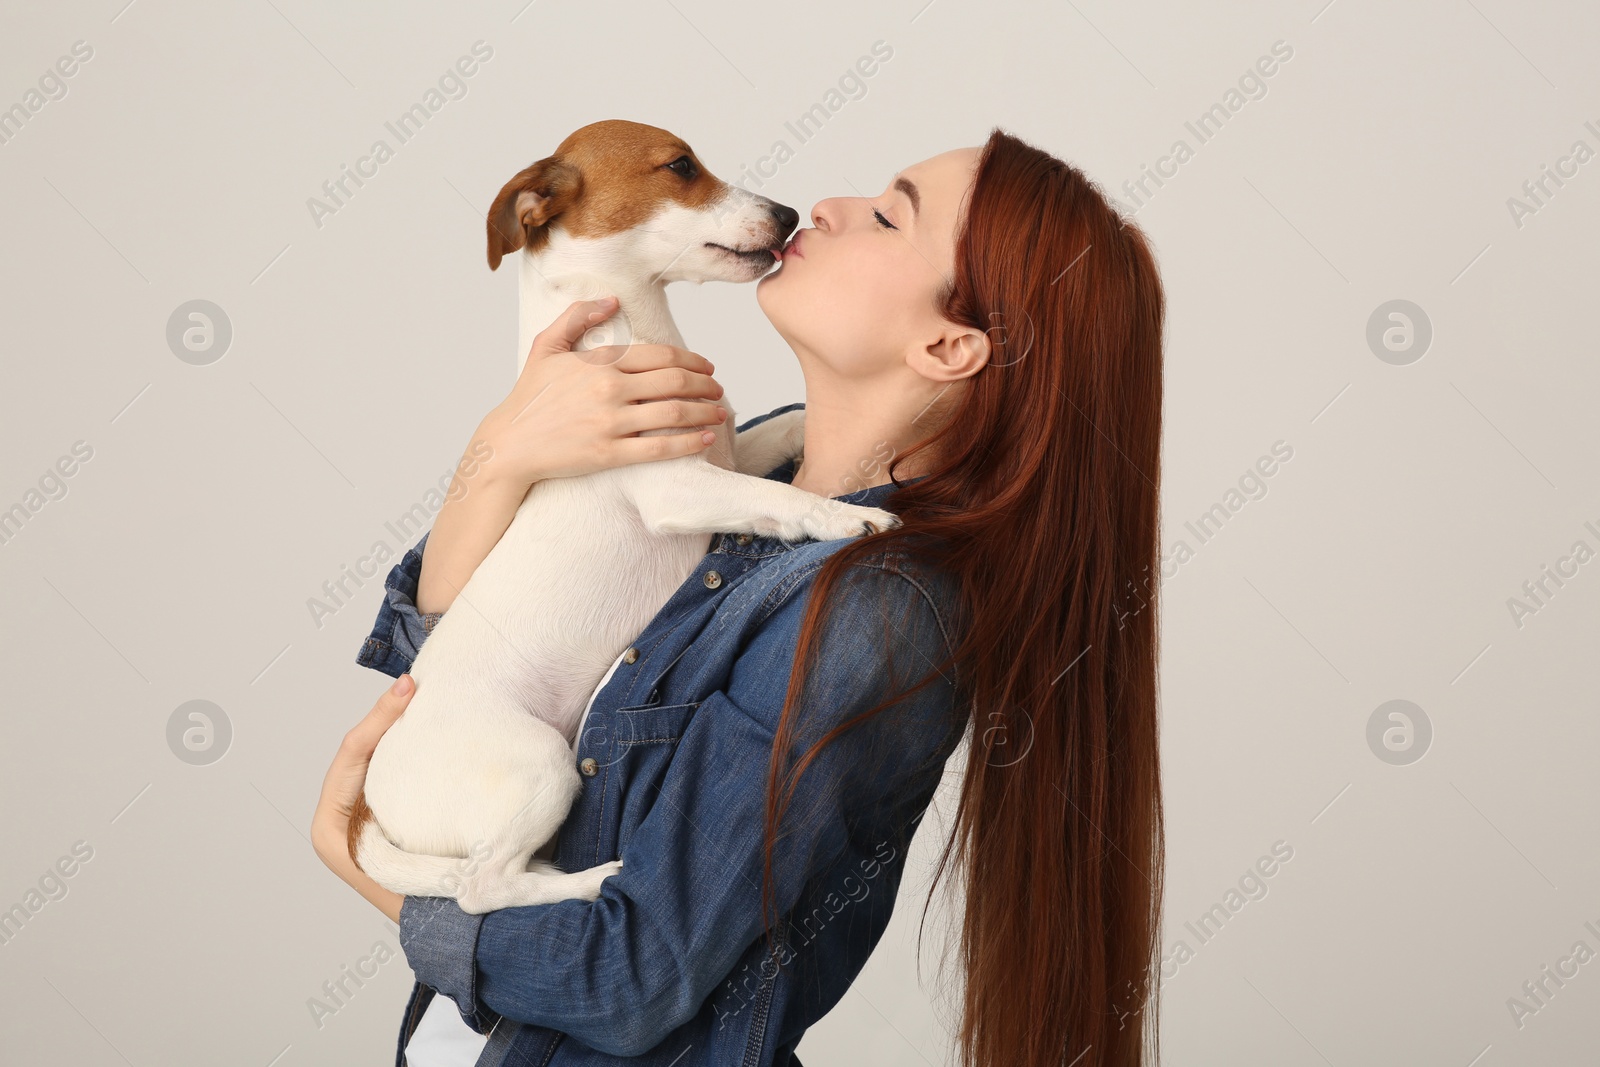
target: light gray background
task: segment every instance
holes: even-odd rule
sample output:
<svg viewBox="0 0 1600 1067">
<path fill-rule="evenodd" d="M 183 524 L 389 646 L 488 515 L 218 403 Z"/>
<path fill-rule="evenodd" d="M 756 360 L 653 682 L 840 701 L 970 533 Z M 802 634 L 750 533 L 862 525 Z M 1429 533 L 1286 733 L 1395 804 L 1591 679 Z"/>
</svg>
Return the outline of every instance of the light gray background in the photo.
<svg viewBox="0 0 1600 1067">
<path fill-rule="evenodd" d="M 1196 152 L 1135 214 L 1155 243 L 1169 295 L 1164 544 L 1197 549 L 1163 586 L 1165 764 L 1170 838 L 1166 951 L 1195 950 L 1164 985 L 1166 1062 L 1176 1065 L 1552 1064 L 1593 1054 L 1600 962 L 1589 962 L 1518 1028 L 1506 1001 L 1581 941 L 1600 951 L 1600 877 L 1594 837 L 1599 562 L 1590 561 L 1519 628 L 1507 602 L 1580 540 L 1600 549 L 1593 324 L 1600 161 L 1589 161 L 1519 227 L 1506 202 L 1580 140 L 1600 150 L 1597 9 L 1573 2 L 1034 3 L 755 4 L 702 0 L 324 6 L 297 0 L 26 5 L 10 0 L 0 35 L 0 108 L 16 103 L 80 39 L 94 55 L 0 152 L 4 209 L 0 509 L 18 503 L 78 440 L 94 454 L 0 551 L 6 822 L 0 907 L 15 905 L 78 840 L 94 854 L 0 954 L 0 1039 L 7 1063 L 388 1064 L 409 975 L 388 922 L 322 868 L 304 836 L 333 749 L 386 681 L 352 662 L 380 601 L 375 578 L 318 628 L 306 602 L 378 543 L 406 547 L 384 524 L 422 501 L 511 382 L 516 273 L 485 268 L 481 214 L 504 180 L 585 122 L 620 116 L 671 128 L 730 181 L 784 139 L 796 153 L 760 190 L 805 212 L 823 196 L 878 193 L 898 167 L 983 138 L 995 123 L 1080 165 L 1114 195 L 1183 138 Z M 912 942 L 939 814 L 924 827 L 893 925 L 860 982 L 801 1046 L 806 1063 L 946 1063 L 952 991 L 917 982 Z M 690 345 L 713 358 L 741 419 L 804 397 L 800 375 L 747 288 L 714 284 L 673 294 Z M 305 204 L 481 38 L 494 57 L 335 214 L 316 227 Z M 164 340 L 168 316 L 192 298 L 216 302 L 232 321 L 232 347 L 208 367 L 180 362 Z M 1367 747 L 1368 717 L 1393 698 L 1416 702 L 1434 728 L 1426 758 L 1396 767 Z M 1368 317 L 1393 298 L 1420 305 L 1435 334 L 1423 359 L 1397 367 L 1368 349 Z M 221 761 L 192 767 L 167 747 L 173 710 L 197 698 L 222 707 L 234 734 Z M 1294 53 L 1207 144 L 1185 129 L 1281 39 Z M 894 53 L 805 145 L 786 129 L 880 40 Z M 1186 529 L 1281 440 L 1294 453 L 1204 546 Z M 1187 929 L 1281 840 L 1295 852 L 1204 946 Z M 397 954 L 319 1029 L 306 1002 L 382 943 Z"/>
</svg>

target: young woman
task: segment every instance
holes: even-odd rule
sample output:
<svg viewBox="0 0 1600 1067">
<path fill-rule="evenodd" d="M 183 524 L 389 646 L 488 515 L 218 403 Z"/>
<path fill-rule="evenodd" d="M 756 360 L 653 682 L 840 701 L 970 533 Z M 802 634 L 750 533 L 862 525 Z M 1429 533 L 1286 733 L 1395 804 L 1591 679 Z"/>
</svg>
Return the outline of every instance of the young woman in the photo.
<svg viewBox="0 0 1600 1067">
<path fill-rule="evenodd" d="M 954 750 L 968 742 L 959 805 L 929 895 L 953 858 L 964 900 L 960 948 L 965 997 L 957 1044 L 967 1067 L 1131 1067 L 1153 1057 L 1163 845 L 1157 721 L 1156 587 L 1164 297 L 1147 241 L 1076 168 L 995 128 L 983 147 L 950 151 L 903 169 L 882 195 L 822 200 L 776 271 L 758 282 L 758 303 L 799 359 L 807 389 L 805 411 L 804 456 L 768 474 L 834 500 L 887 507 L 903 521 L 898 529 L 829 543 L 714 534 L 702 563 L 603 679 L 590 702 L 574 754 L 587 783 L 556 841 L 555 862 L 568 871 L 622 858 L 598 897 L 468 916 L 449 898 L 397 897 L 355 870 L 343 848 L 349 813 L 377 739 L 405 708 L 415 649 L 504 530 L 531 482 L 704 448 L 701 433 L 635 438 L 641 428 L 716 426 L 724 415 L 708 361 L 661 345 L 579 356 L 570 345 L 609 309 L 582 303 L 541 335 L 512 395 L 481 424 L 468 455 L 491 451 L 388 580 L 387 599 L 358 661 L 401 679 L 346 737 L 323 785 L 313 836 L 324 862 L 400 925 L 401 944 L 417 977 L 396 1063 L 574 1064 L 789 1065 L 803 1032 L 841 999 L 887 926 L 911 837 Z"/>
</svg>

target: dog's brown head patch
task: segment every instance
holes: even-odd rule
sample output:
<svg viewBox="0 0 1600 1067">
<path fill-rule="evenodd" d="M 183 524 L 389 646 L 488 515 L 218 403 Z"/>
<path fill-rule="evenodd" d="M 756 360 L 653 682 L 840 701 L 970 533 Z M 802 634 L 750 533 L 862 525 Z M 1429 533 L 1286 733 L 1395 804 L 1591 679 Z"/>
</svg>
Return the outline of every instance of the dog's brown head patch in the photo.
<svg viewBox="0 0 1600 1067">
<path fill-rule="evenodd" d="M 560 144 L 555 153 L 518 173 L 501 189 L 487 216 L 488 262 L 496 270 L 504 256 L 523 248 L 535 253 L 548 241 L 549 227 L 556 222 L 570 234 L 580 237 L 599 237 L 636 227 L 668 201 L 690 208 L 701 208 L 728 192 L 726 184 L 706 170 L 686 143 L 666 130 L 626 120 L 603 120 L 577 129 Z"/>
</svg>

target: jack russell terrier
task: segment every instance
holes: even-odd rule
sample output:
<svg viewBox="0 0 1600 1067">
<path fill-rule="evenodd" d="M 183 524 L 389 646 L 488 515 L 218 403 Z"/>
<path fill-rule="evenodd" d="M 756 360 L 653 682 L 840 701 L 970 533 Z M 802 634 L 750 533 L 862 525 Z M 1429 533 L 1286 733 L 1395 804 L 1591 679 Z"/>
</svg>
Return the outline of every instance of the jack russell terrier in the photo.
<svg viewBox="0 0 1600 1067">
<path fill-rule="evenodd" d="M 540 853 L 562 824 L 583 782 L 573 759 L 575 730 L 586 702 L 608 667 L 688 577 L 708 549 L 707 534 L 740 532 L 785 539 L 836 539 L 899 525 L 889 511 L 840 503 L 761 476 L 802 452 L 804 412 L 794 410 L 736 435 L 723 432 L 705 452 L 534 483 L 507 529 L 424 642 L 410 672 L 418 686 L 409 706 L 376 745 L 349 827 L 351 859 L 380 885 L 403 895 L 451 896 L 468 913 L 600 895 L 600 882 L 621 869 L 620 859 L 584 871 L 562 872 Z M 579 340 L 578 351 L 609 344 L 654 343 L 686 347 L 670 313 L 663 287 L 672 280 L 753 282 L 779 261 L 798 212 L 713 177 L 680 138 L 652 126 L 612 119 L 583 127 L 504 185 L 486 216 L 489 266 L 520 250 L 519 375 L 536 334 L 575 301 L 615 294 L 620 308 Z M 662 427 L 643 435 L 698 431 Z M 726 396 L 726 427 L 737 425 Z"/>
</svg>

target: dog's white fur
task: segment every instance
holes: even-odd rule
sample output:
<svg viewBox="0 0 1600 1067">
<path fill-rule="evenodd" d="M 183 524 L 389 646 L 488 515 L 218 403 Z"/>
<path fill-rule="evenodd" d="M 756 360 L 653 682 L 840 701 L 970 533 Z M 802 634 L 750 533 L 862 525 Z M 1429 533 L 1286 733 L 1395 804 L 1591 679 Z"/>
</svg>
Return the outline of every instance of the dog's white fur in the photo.
<svg viewBox="0 0 1600 1067">
<path fill-rule="evenodd" d="M 707 534 L 726 532 L 825 540 L 898 525 L 892 513 L 843 504 L 761 476 L 801 452 L 803 412 L 788 412 L 736 436 L 733 407 L 723 398 L 729 416 L 707 453 L 536 482 L 503 535 L 431 633 L 410 670 L 418 688 L 406 710 L 381 738 L 366 773 L 365 796 L 374 816 L 360 831 L 356 860 L 376 882 L 400 894 L 452 896 L 468 914 L 571 898 L 596 899 L 603 879 L 621 869 L 621 859 L 567 874 L 536 854 L 553 838 L 583 783 L 573 757 L 577 719 L 604 672 L 698 565 L 708 548 Z M 671 280 L 754 281 L 774 263 L 710 247 L 744 248 L 774 225 L 771 201 L 730 185 L 722 198 L 700 209 L 669 202 L 642 225 L 602 238 L 573 238 L 554 223 L 543 249 L 520 253 L 519 374 L 535 336 L 576 301 L 615 293 L 620 309 L 579 341 L 579 350 L 630 342 L 684 344 L 668 310 L 664 287 Z"/>
</svg>

